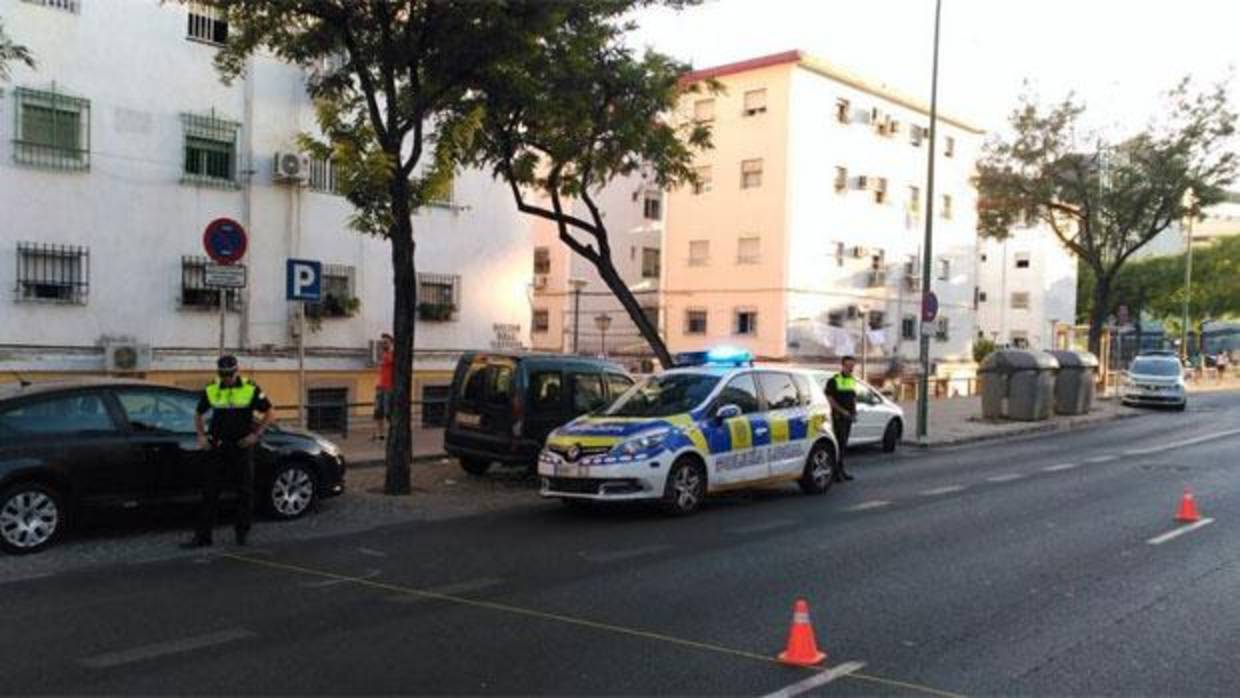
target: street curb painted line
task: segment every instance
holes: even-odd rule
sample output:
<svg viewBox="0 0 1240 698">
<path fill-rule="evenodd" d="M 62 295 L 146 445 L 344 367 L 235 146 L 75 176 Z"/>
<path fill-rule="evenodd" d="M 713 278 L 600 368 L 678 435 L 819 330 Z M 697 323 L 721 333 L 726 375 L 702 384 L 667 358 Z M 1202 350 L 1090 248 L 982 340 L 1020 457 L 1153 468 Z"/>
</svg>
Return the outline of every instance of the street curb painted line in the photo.
<svg viewBox="0 0 1240 698">
<path fill-rule="evenodd" d="M 950 486 L 947 486 L 925 490 L 918 493 L 923 496 L 935 496 L 963 491 L 967 488 L 962 485 L 954 485 Z"/>
<path fill-rule="evenodd" d="M 1180 527 L 1169 532 L 1148 540 L 1147 543 L 1154 545 L 1159 545 L 1174 539 L 1180 536 L 1208 525 L 1215 521 L 1211 518 L 1205 518 L 1195 523 Z"/>
<path fill-rule="evenodd" d="M 1050 466 L 1041 469 L 1045 472 L 1057 472 L 1064 471 L 1079 467 L 1079 464 L 1073 463 L 1064 463 Z M 1086 462 L 1098 462 L 1096 461 L 1091 461 L 1087 460 Z"/>
<path fill-rule="evenodd" d="M 1186 446 L 1193 445 L 1240 434 L 1240 429 L 1234 429 L 1207 434 L 1189 439 L 1168 443 L 1153 447 L 1142 449 L 1132 449 L 1124 452 L 1125 455 L 1134 456 L 1149 455 L 1179 448 Z"/>
<path fill-rule="evenodd" d="M 986 482 L 997 483 L 1001 483 L 1010 482 L 1022 479 L 1026 477 L 1026 475 L 1019 473 L 1010 473 L 986 478 Z"/>
<path fill-rule="evenodd" d="M 845 509 L 846 512 L 854 512 L 870 510 L 884 507 L 890 505 L 891 501 L 881 500 L 871 500 Z"/>
<path fill-rule="evenodd" d="M 1109 462 L 1117 459 L 1119 456 L 1112 454 L 1106 454 L 1108 455 L 1097 456 L 1085 459 L 1084 462 L 1090 464 L 1095 464 Z"/>
<path fill-rule="evenodd" d="M 821 672 L 814 676 L 764 696 L 764 698 L 792 698 L 855 672 L 866 666 L 864 662 L 847 662 Z"/>
<path fill-rule="evenodd" d="M 595 553 L 581 553 L 582 558 L 592 563 L 609 563 L 668 551 L 674 549 L 670 544 L 646 546 L 632 549 Z"/>
<path fill-rule="evenodd" d="M 172 655 L 224 644 L 238 640 L 256 637 L 256 633 L 244 628 L 234 628 L 213 633 L 166 642 L 152 644 L 121 651 L 107 653 L 79 660 L 80 664 L 90 668 L 99 669 L 109 668 L 140 661 Z"/>
</svg>

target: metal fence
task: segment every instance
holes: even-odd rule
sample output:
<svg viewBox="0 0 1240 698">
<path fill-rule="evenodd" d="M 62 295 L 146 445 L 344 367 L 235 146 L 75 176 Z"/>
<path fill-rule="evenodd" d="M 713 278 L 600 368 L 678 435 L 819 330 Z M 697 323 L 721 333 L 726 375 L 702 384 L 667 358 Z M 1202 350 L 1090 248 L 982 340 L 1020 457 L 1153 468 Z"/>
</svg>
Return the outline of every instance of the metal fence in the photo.
<svg viewBox="0 0 1240 698">
<path fill-rule="evenodd" d="M 340 388 L 341 394 L 324 392 L 310 397 L 304 407 L 306 428 L 312 431 L 349 436 L 350 432 L 364 431 L 373 425 L 375 402 L 350 402 L 341 395 L 348 393 Z M 446 393 L 442 398 L 426 399 L 411 401 L 411 420 L 416 428 L 437 428 L 445 426 L 448 400 Z M 272 407 L 281 419 L 300 424 L 299 405 L 277 405 Z"/>
</svg>

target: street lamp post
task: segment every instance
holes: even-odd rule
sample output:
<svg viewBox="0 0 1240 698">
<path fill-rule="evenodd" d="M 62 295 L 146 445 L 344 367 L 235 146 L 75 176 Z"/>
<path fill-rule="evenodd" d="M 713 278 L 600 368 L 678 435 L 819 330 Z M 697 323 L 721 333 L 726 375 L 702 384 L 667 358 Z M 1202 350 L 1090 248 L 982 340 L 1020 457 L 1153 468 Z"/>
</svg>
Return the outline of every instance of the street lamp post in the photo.
<svg viewBox="0 0 1240 698">
<path fill-rule="evenodd" d="M 1194 191 L 1190 187 L 1185 193 L 1182 200 L 1182 204 L 1187 211 L 1186 267 L 1182 325 L 1181 356 L 1184 360 L 1188 358 L 1188 344 L 1190 321 L 1190 308 L 1192 273 L 1193 247 L 1193 211 L 1196 201 Z"/>
<path fill-rule="evenodd" d="M 579 335 L 580 303 L 581 293 L 587 283 L 584 279 L 574 278 L 569 280 L 569 284 L 573 290 L 574 297 L 572 345 L 573 345 L 573 354 L 579 354 Z"/>
<path fill-rule="evenodd" d="M 596 328 L 600 331 L 601 339 L 601 355 L 606 358 L 606 334 L 612 322 L 612 318 L 608 315 L 604 313 L 595 316 L 594 320 Z"/>
<path fill-rule="evenodd" d="M 922 266 L 922 307 L 920 341 L 920 355 L 921 373 L 919 382 L 917 420 L 917 438 L 922 441 L 928 436 L 928 404 L 930 357 L 930 335 L 926 324 L 925 305 L 931 291 L 933 225 L 934 215 L 934 182 L 936 151 L 937 117 L 937 93 L 941 0 L 936 0 L 935 13 L 929 134 L 927 174 L 927 201 Z"/>
</svg>

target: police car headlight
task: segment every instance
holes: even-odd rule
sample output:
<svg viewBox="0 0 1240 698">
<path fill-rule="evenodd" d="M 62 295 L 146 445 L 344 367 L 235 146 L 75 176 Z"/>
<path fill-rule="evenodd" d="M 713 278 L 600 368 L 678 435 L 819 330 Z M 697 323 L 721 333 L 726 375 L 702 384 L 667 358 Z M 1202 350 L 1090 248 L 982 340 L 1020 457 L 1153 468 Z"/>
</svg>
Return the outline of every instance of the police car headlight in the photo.
<svg viewBox="0 0 1240 698">
<path fill-rule="evenodd" d="M 672 433 L 672 429 L 660 429 L 640 434 L 617 445 L 612 451 L 613 455 L 632 456 L 661 448 L 668 436 Z"/>
</svg>

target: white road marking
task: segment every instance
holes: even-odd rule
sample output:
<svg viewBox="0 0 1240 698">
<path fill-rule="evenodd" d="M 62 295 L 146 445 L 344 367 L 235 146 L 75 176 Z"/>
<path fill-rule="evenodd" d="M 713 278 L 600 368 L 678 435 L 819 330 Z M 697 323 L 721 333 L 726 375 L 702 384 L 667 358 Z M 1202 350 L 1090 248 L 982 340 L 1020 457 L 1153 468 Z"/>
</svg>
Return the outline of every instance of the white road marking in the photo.
<svg viewBox="0 0 1240 698">
<path fill-rule="evenodd" d="M 1023 479 L 1026 475 L 1018 473 L 1011 473 L 990 477 L 986 479 L 988 482 L 997 483 L 1011 482 L 1016 480 Z"/>
<path fill-rule="evenodd" d="M 421 590 L 433 594 L 447 596 L 453 596 L 495 587 L 505 583 L 502 579 L 489 577 L 473 579 L 433 588 Z M 402 594 L 388 597 L 388 601 L 407 604 L 432 601 L 428 597 L 411 594 Z"/>
<path fill-rule="evenodd" d="M 1192 531 L 1201 528 L 1214 522 L 1213 518 L 1203 518 L 1200 521 L 1180 527 L 1169 532 L 1148 540 L 1147 543 L 1154 545 L 1159 545 Z"/>
<path fill-rule="evenodd" d="M 387 557 L 387 553 L 375 549 L 364 547 L 360 547 L 356 550 L 362 554 L 367 556 L 383 558 Z"/>
<path fill-rule="evenodd" d="M 824 685 L 844 676 L 858 671 L 865 666 L 864 662 L 847 662 L 821 672 L 807 679 L 766 695 L 764 698 L 792 698 Z"/>
<path fill-rule="evenodd" d="M 962 485 L 953 485 L 925 490 L 919 493 L 923 496 L 935 496 L 963 491 L 966 487 Z"/>
<path fill-rule="evenodd" d="M 1073 463 L 1064 463 L 1050 466 L 1043 468 L 1043 471 L 1048 472 L 1058 472 L 1068 470 L 1079 467 L 1079 464 Z M 1088 462 L 1100 462 L 1098 461 L 1085 461 Z"/>
<path fill-rule="evenodd" d="M 1234 429 L 1213 433 L 1189 439 L 1173 442 L 1166 443 L 1158 446 L 1141 449 L 1133 449 L 1125 451 L 1125 455 L 1136 456 L 1152 454 L 1227 437 L 1230 436 L 1240 434 L 1240 429 Z"/>
<path fill-rule="evenodd" d="M 796 525 L 797 522 L 789 519 L 779 519 L 743 527 L 731 528 L 728 532 L 736 534 L 748 534 L 766 532 Z"/>
<path fill-rule="evenodd" d="M 209 634 L 152 644 L 125 650 L 107 653 L 82 659 L 78 662 L 87 667 L 98 669 L 108 668 L 145 660 L 202 649 L 256 636 L 256 633 L 244 628 L 234 628 Z"/>
<path fill-rule="evenodd" d="M 370 579 L 379 576 L 382 570 L 372 569 L 355 578 L 347 578 L 333 579 L 311 582 L 301 582 L 300 586 L 311 589 L 322 589 L 353 582 L 359 579 Z"/>
<path fill-rule="evenodd" d="M 880 508 L 890 505 L 891 501 L 879 500 L 871 500 L 845 509 L 845 511 L 852 512 L 862 511 Z"/>
<path fill-rule="evenodd" d="M 672 549 L 672 545 L 652 545 L 632 549 L 593 553 L 582 553 L 581 555 L 586 561 L 597 563 L 609 563 L 667 551 Z"/>
<path fill-rule="evenodd" d="M 1119 456 L 1112 454 L 1106 454 L 1108 455 L 1097 456 L 1085 459 L 1085 463 L 1093 464 L 1109 462 L 1117 459 Z"/>
</svg>

